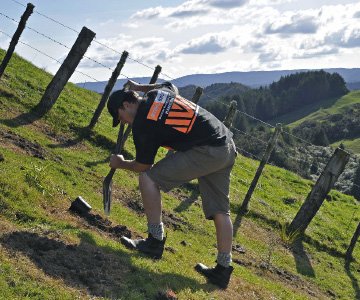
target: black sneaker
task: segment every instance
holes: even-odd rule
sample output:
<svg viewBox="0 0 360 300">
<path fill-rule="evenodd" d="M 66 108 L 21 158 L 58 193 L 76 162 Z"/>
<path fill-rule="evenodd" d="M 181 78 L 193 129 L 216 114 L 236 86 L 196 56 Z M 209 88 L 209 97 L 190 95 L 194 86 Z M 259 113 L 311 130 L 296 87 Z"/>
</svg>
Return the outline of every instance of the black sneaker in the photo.
<svg viewBox="0 0 360 300">
<path fill-rule="evenodd" d="M 229 283 L 230 279 L 230 277 L 234 268 L 230 266 L 227 268 L 222 266 L 218 264 L 213 268 L 209 268 L 204 265 L 200 263 L 195 266 L 195 270 L 206 277 L 209 282 L 223 289 L 226 289 Z"/>
<path fill-rule="evenodd" d="M 123 236 L 120 240 L 122 244 L 126 247 L 130 249 L 136 249 L 152 258 L 156 259 L 160 259 L 162 256 L 164 249 L 164 245 L 166 240 L 165 236 L 162 241 L 155 239 L 149 232 L 148 238 L 145 239 L 133 240 Z"/>
</svg>

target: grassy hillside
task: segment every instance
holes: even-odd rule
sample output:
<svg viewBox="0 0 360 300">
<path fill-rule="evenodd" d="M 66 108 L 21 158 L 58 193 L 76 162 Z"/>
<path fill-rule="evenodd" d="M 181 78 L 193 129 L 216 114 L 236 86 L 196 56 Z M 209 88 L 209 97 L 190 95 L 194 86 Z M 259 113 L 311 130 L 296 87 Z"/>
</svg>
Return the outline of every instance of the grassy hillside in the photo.
<svg viewBox="0 0 360 300">
<path fill-rule="evenodd" d="M 353 261 L 345 261 L 344 254 L 360 219 L 357 202 L 351 197 L 332 191 L 307 231 L 304 241 L 291 244 L 283 230 L 295 215 L 309 192 L 313 183 L 283 169 L 267 166 L 261 179 L 261 189 L 257 189 L 250 203 L 251 208 L 246 215 L 238 215 L 238 210 L 258 165 L 256 161 L 238 156 L 233 173 L 231 191 L 231 208 L 235 231 L 233 246 L 234 273 L 227 291 L 217 290 L 193 269 L 198 262 L 213 266 L 217 251 L 213 223 L 204 219 L 198 190 L 194 181 L 163 195 L 164 219 L 167 236 L 166 249 L 162 260 L 154 261 L 136 252 L 129 251 L 118 242 L 121 235 L 146 237 L 146 223 L 138 189 L 137 174 L 118 170 L 113 177 L 113 203 L 111 217 L 104 216 L 102 206 L 102 180 L 109 170 L 109 156 L 115 147 L 117 129 L 112 129 L 110 116 L 104 111 L 93 133 L 88 137 L 84 131 L 99 100 L 98 95 L 70 84 L 66 86 L 50 113 L 40 120 L 27 113 L 38 103 L 52 76 L 15 55 L 0 82 L 0 299 L 170 299 L 169 292 L 173 292 L 180 299 L 352 299 L 360 298 L 359 273 L 360 246 L 355 248 Z M 89 214 L 81 215 L 69 211 L 70 204 L 79 194 L 93 207 Z M 124 156 L 129 159 L 135 156 L 131 137 L 125 146 Z M 161 150 L 156 160 L 163 158 L 167 151 Z M 0 59 L 4 58 L 4 51 L 0 50 Z"/>
<path fill-rule="evenodd" d="M 280 119 L 276 120 L 278 122 L 282 122 L 289 125 L 290 128 L 294 128 L 300 125 L 305 122 L 310 121 L 315 121 L 321 123 L 330 120 L 329 122 L 333 123 L 332 119 L 334 119 L 338 116 L 342 115 L 344 116 L 348 115 L 352 112 L 357 111 L 360 104 L 360 91 L 354 91 L 338 99 L 333 99 L 324 103 L 315 104 L 310 106 L 305 107 L 298 113 L 290 114 Z M 359 153 L 360 145 L 360 132 L 353 132 L 352 134 L 350 133 L 348 138 L 340 139 L 332 143 L 331 146 L 338 147 L 342 143 L 345 147 L 347 149 L 354 153 Z M 307 112 L 312 112 L 309 114 L 305 113 Z"/>
</svg>

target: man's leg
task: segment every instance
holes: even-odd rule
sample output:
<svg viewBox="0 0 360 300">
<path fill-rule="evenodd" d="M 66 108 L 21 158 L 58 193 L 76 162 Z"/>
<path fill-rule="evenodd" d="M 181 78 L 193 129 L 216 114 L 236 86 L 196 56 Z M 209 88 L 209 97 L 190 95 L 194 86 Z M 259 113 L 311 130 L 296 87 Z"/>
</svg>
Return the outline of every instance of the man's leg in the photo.
<svg viewBox="0 0 360 300">
<path fill-rule="evenodd" d="M 147 239 L 133 240 L 126 237 L 121 237 L 121 242 L 128 248 L 132 249 L 136 249 L 153 258 L 160 259 L 162 256 L 164 250 L 164 246 L 166 238 L 163 238 L 164 230 L 162 220 L 162 207 L 161 196 L 159 188 L 147 175 L 146 173 L 142 173 L 139 178 L 139 184 L 143 202 L 144 208 L 148 223 L 148 229 L 149 235 Z"/>
<path fill-rule="evenodd" d="M 161 196 L 159 188 L 150 178 L 145 172 L 140 175 L 139 180 L 139 185 L 143 202 L 143 204 L 148 223 L 153 223 L 158 224 L 162 222 L 162 207 Z"/>
<path fill-rule="evenodd" d="M 217 239 L 218 252 L 226 254 L 230 254 L 232 249 L 233 228 L 231 220 L 229 215 L 223 214 L 214 214 L 213 217 L 216 229 Z"/>
<path fill-rule="evenodd" d="M 217 236 L 218 252 L 217 259 L 217 263 L 216 267 L 210 268 L 207 267 L 201 263 L 200 263 L 195 266 L 195 270 L 196 270 L 203 275 L 212 283 L 220 287 L 221 288 L 226 289 L 229 283 L 233 268 L 230 264 L 231 264 L 232 234 L 233 229 L 231 220 L 229 215 L 220 213 L 222 214 L 215 214 L 211 217 L 213 217 L 216 229 Z"/>
</svg>

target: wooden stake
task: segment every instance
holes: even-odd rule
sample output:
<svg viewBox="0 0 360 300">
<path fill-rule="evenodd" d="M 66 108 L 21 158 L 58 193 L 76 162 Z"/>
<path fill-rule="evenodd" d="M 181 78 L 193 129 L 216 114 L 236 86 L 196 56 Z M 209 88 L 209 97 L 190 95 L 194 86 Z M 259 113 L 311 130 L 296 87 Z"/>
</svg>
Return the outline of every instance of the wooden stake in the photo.
<svg viewBox="0 0 360 300">
<path fill-rule="evenodd" d="M 42 98 L 38 104 L 36 110 L 45 113 L 49 111 L 53 106 L 58 98 L 61 92 L 72 75 L 82 58 L 89 46 L 91 42 L 95 36 L 95 33 L 85 27 L 83 27 L 78 37 L 66 58 L 55 75 L 50 83 L 47 87 Z"/>
<path fill-rule="evenodd" d="M 233 100 L 234 101 L 231 101 L 230 107 L 227 115 L 223 123 L 228 128 L 230 128 L 233 122 L 234 117 L 236 112 L 237 104 L 237 102 Z"/>
<path fill-rule="evenodd" d="M 13 36 L 6 54 L 0 66 L 0 79 L 3 74 L 11 58 L 19 39 L 24 29 L 25 29 L 26 23 L 31 14 L 33 13 L 34 5 L 30 3 L 28 3 L 25 11 L 21 18 L 16 31 Z"/>
<path fill-rule="evenodd" d="M 246 195 L 244 200 L 240 209 L 240 211 L 245 212 L 248 208 L 248 204 L 255 189 L 259 179 L 265 166 L 269 159 L 277 140 L 280 133 L 282 129 L 281 124 L 277 124 L 273 135 L 267 146 L 267 148 L 262 159 L 260 163 L 257 171 L 254 177 Z"/>
<path fill-rule="evenodd" d="M 320 208 L 326 196 L 334 185 L 338 178 L 341 174 L 350 158 L 350 154 L 343 150 L 344 149 L 337 148 L 323 171 L 295 217 L 289 227 L 289 232 L 299 232 L 304 233 L 309 224 Z"/>
<path fill-rule="evenodd" d="M 92 130 L 97 122 L 104 108 L 110 94 L 124 65 L 129 54 L 126 50 L 122 54 L 120 59 L 115 69 L 112 73 L 111 77 L 108 82 L 103 93 L 100 101 L 96 109 L 88 127 L 88 129 Z"/>
<path fill-rule="evenodd" d="M 198 104 L 199 101 L 201 96 L 202 96 L 203 90 L 203 88 L 201 87 L 197 87 L 195 92 L 192 98 L 192 102 L 196 104 Z"/>
<path fill-rule="evenodd" d="M 347 248 L 346 256 L 348 259 L 352 258 L 352 254 L 357 241 L 360 235 L 360 221 L 355 232 L 353 236 L 350 244 L 348 250 Z"/>
</svg>

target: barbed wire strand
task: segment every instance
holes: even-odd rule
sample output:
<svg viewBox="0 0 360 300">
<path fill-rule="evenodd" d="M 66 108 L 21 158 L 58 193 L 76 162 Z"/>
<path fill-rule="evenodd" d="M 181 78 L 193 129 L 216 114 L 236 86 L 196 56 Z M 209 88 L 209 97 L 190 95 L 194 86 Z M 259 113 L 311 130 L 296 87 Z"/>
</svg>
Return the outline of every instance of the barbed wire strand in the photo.
<svg viewBox="0 0 360 300">
<path fill-rule="evenodd" d="M 62 63 L 58 60 L 41 51 L 26 43 L 19 40 L 20 43 L 30 48 L 47 57 L 51 59 L 60 64 Z M 79 73 L 89 78 L 98 82 L 99 83 L 103 84 L 105 87 L 105 83 L 102 82 L 80 71 L 76 70 L 74 71 L 78 73 Z M 0 32 L 7 36 L 11 38 L 11 36 L 5 32 L 1 30 L 0 31 Z"/>
<path fill-rule="evenodd" d="M 65 25 L 60 22 L 53 19 L 52 18 L 45 15 L 35 10 L 34 11 L 34 12 L 54 22 L 68 29 L 77 33 L 79 33 L 79 32 Z M 27 6 L 15 0 L 10 0 L 26 8 Z"/>
</svg>

